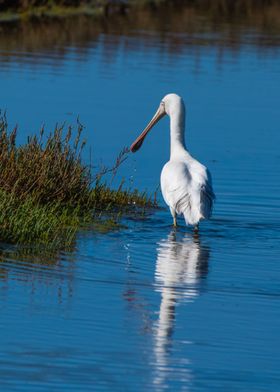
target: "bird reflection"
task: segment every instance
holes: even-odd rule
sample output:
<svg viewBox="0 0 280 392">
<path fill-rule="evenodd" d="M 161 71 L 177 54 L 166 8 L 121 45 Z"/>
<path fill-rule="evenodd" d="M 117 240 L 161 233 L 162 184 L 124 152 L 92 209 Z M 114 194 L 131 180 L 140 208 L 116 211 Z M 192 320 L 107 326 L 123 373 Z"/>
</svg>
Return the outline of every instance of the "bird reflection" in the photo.
<svg viewBox="0 0 280 392">
<path fill-rule="evenodd" d="M 161 241 L 157 250 L 157 256 L 155 276 L 156 288 L 161 294 L 161 301 L 159 315 L 155 328 L 155 340 L 154 349 L 156 370 L 154 382 L 159 388 L 163 387 L 168 372 L 169 364 L 168 356 L 172 343 L 172 337 L 175 326 L 175 312 L 176 306 L 181 302 L 193 302 L 200 292 L 201 288 L 201 279 L 207 275 L 208 270 L 209 248 L 201 246 L 200 240 L 198 234 L 194 235 L 186 234 L 183 238 L 179 238 L 175 230 L 169 234 L 167 239 Z M 191 379 L 190 371 L 185 366 L 184 378 Z"/>
</svg>

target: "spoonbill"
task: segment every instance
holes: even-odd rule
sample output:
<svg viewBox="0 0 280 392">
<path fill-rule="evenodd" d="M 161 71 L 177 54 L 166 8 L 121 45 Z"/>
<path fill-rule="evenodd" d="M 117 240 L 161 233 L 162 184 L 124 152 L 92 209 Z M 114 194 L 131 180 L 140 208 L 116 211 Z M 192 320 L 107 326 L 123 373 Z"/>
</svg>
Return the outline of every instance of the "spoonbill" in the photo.
<svg viewBox="0 0 280 392">
<path fill-rule="evenodd" d="M 173 226 L 177 226 L 177 215 L 183 214 L 186 224 L 195 226 L 196 231 L 201 220 L 210 218 L 215 197 L 212 186 L 212 182 L 210 173 L 207 168 L 191 156 L 186 148 L 184 135 L 185 129 L 185 107 L 183 99 L 176 94 L 167 94 L 161 101 L 158 109 L 153 117 L 139 137 L 134 141 L 130 148 L 131 152 L 136 152 L 141 146 L 148 133 L 155 124 L 163 117 L 167 114 L 170 118 L 170 159 L 164 166 L 162 170 L 160 179 L 162 195 L 166 203 L 169 207 L 173 220 Z"/>
</svg>

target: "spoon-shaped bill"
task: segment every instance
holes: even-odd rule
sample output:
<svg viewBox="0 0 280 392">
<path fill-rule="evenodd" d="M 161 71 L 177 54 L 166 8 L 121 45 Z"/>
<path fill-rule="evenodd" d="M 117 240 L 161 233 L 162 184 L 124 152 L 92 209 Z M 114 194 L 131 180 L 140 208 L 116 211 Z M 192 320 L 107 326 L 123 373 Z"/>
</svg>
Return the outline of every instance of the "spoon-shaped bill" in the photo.
<svg viewBox="0 0 280 392">
<path fill-rule="evenodd" d="M 133 153 L 140 149 L 144 140 L 148 133 L 155 124 L 166 114 L 165 109 L 163 103 L 161 103 L 156 113 L 153 117 L 152 119 L 144 130 L 132 144 L 130 147 L 131 152 L 133 152 Z"/>
</svg>

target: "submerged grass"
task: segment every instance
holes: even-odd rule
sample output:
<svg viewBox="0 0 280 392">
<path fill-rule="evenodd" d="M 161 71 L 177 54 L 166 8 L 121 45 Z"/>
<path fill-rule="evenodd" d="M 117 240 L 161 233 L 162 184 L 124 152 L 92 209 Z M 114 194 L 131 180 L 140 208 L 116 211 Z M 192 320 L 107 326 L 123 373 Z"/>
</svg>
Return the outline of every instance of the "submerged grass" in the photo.
<svg viewBox="0 0 280 392">
<path fill-rule="evenodd" d="M 136 190 L 125 189 L 123 181 L 117 190 L 111 189 L 106 183 L 104 178 L 110 172 L 114 174 L 120 165 L 126 157 L 127 150 L 123 150 L 117 159 L 114 167 L 110 169 L 103 168 L 93 176 L 90 166 L 83 163 L 81 157 L 85 142 L 81 140 L 81 136 L 83 128 L 79 121 L 76 133 L 70 126 L 66 131 L 63 126 L 55 128 L 53 133 L 46 136 L 43 128 L 38 136 L 29 137 L 26 144 L 17 147 L 16 140 L 17 128 L 9 132 L 6 117 L 2 116 L 0 120 L 0 241 L 12 243 L 48 245 L 50 247 L 65 247 L 71 245 L 75 237 L 77 230 L 83 226 L 114 228 L 121 214 L 156 206 L 156 202 L 151 200 L 147 195 Z"/>
</svg>

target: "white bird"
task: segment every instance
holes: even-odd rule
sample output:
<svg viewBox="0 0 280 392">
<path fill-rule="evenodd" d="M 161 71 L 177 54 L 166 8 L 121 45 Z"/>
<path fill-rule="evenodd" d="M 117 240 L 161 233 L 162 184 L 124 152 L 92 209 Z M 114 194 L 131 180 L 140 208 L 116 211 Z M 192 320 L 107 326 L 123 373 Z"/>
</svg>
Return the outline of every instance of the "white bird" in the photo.
<svg viewBox="0 0 280 392">
<path fill-rule="evenodd" d="M 191 156 L 186 148 L 184 135 L 185 129 L 185 106 L 182 98 L 175 94 L 168 94 L 163 98 L 157 111 L 145 129 L 130 147 L 131 152 L 136 152 L 141 146 L 146 136 L 152 127 L 166 114 L 170 116 L 170 159 L 163 167 L 160 178 L 162 195 L 171 212 L 174 226 L 177 226 L 176 214 L 183 214 L 187 225 L 193 225 L 197 228 L 200 220 L 210 218 L 215 197 L 212 186 L 211 175 L 207 168 Z"/>
</svg>

